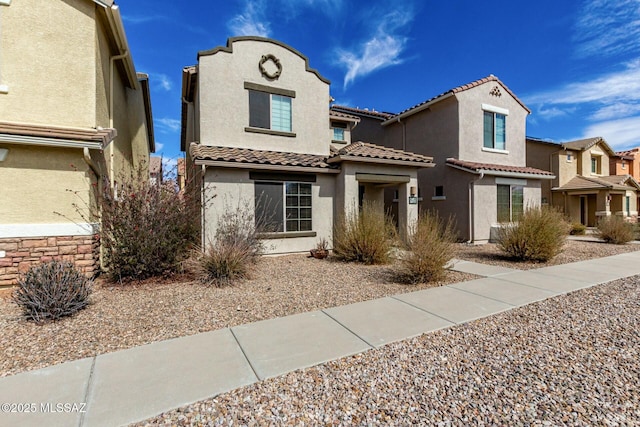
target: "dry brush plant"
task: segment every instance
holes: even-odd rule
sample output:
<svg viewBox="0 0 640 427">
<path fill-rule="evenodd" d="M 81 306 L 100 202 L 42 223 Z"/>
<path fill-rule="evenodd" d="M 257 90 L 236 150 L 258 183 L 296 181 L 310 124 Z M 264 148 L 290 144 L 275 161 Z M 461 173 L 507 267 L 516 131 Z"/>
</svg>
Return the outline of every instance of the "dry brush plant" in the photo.
<svg viewBox="0 0 640 427">
<path fill-rule="evenodd" d="M 526 261 L 547 262 L 561 252 L 570 228 L 563 216 L 558 210 L 550 207 L 543 206 L 542 208 L 532 207 L 525 210 L 517 223 L 503 225 L 497 232 L 497 246 L 510 257 L 517 260 Z"/>
<path fill-rule="evenodd" d="M 397 234 L 391 216 L 384 212 L 382 204 L 365 201 L 359 210 L 354 209 L 339 217 L 334 228 L 333 239 L 333 254 L 335 258 L 344 261 L 368 264 L 384 264 L 389 262 L 391 249 L 397 240 Z"/>
<path fill-rule="evenodd" d="M 247 277 L 264 249 L 264 246 L 258 235 L 265 230 L 264 225 L 265 221 L 259 218 L 256 222 L 255 216 L 249 202 L 240 202 L 234 207 L 226 205 L 218 220 L 214 239 L 206 245 L 204 249 L 195 251 L 187 263 L 187 269 L 194 273 L 201 282 L 217 286 L 222 286 Z"/>
<path fill-rule="evenodd" d="M 600 219 L 597 224 L 598 232 L 598 237 L 608 243 L 619 244 L 624 244 L 634 239 L 635 235 L 634 225 L 628 222 L 627 222 L 622 218 L 615 216 Z"/>
<path fill-rule="evenodd" d="M 442 280 L 445 276 L 447 264 L 451 261 L 455 253 L 454 243 L 458 240 L 455 230 L 455 222 L 451 216 L 446 220 L 442 218 L 434 211 L 428 211 L 420 214 L 407 239 L 407 250 L 402 256 L 400 261 L 399 272 L 401 280 L 412 284 L 434 282 Z"/>
<path fill-rule="evenodd" d="M 151 182 L 147 171 L 143 166 L 125 176 L 119 177 L 117 191 L 105 185 L 98 201 L 101 224 L 101 240 L 103 247 L 103 257 L 109 278 L 115 281 L 126 279 L 144 279 L 150 277 L 169 274 L 178 271 L 181 263 L 188 255 L 198 240 L 200 204 L 187 193 L 183 194 L 177 192 L 174 186 Z"/>
<path fill-rule="evenodd" d="M 25 317 L 39 323 L 52 320 L 56 320 L 66 316 L 70 316 L 87 306 L 92 289 L 92 282 L 80 272 L 69 262 L 51 261 L 32 267 L 18 279 L 18 284 L 12 295 L 12 299 L 22 310 Z"/>
</svg>

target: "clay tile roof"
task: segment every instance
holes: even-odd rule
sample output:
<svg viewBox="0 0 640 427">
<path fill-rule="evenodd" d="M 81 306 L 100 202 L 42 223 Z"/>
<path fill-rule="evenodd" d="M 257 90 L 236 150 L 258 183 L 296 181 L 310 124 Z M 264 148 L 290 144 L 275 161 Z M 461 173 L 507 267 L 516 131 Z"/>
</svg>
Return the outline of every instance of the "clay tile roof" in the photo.
<svg viewBox="0 0 640 427">
<path fill-rule="evenodd" d="M 611 148 L 602 137 L 593 137 L 584 139 L 566 142 L 562 143 L 562 147 L 566 149 L 578 150 L 580 151 L 588 149 L 599 143 L 601 144 L 610 156 L 614 156 L 615 154 Z"/>
<path fill-rule="evenodd" d="M 494 75 L 490 75 L 486 77 L 451 89 L 438 95 L 404 110 L 392 117 L 399 116 L 410 112 L 426 104 L 437 102 L 438 100 L 446 95 L 459 93 L 492 81 L 500 84 L 523 108 L 529 112 L 531 112 L 527 106 L 503 83 Z"/>
<path fill-rule="evenodd" d="M 632 183 L 630 184 L 638 189 L 639 185 L 630 175 L 619 175 L 596 177 L 587 177 L 579 175 L 573 178 L 568 182 L 562 186 L 554 189 L 563 191 L 580 190 L 606 189 L 623 190 L 629 189 L 627 183 Z"/>
<path fill-rule="evenodd" d="M 503 172 L 525 174 L 545 176 L 555 176 L 552 172 L 542 170 L 530 167 L 513 166 L 482 163 L 464 161 L 453 158 L 448 158 L 446 161 L 447 164 L 464 168 L 474 172 L 484 171 L 497 172 Z"/>
<path fill-rule="evenodd" d="M 640 148 L 634 148 L 632 149 L 616 152 L 615 155 L 622 158 L 633 160 L 640 150 Z"/>
<path fill-rule="evenodd" d="M 190 152 L 193 159 L 197 161 L 203 160 L 247 164 L 273 165 L 280 166 L 291 166 L 315 168 L 328 169 L 333 167 L 326 162 L 326 156 L 283 152 L 269 151 L 230 147 L 224 147 L 208 146 L 196 143 L 191 143 L 190 148 Z"/>
<path fill-rule="evenodd" d="M 343 112 L 356 114 L 362 116 L 362 115 L 385 120 L 390 118 L 394 116 L 394 113 L 384 112 L 373 110 L 356 108 L 338 105 L 334 105 L 330 108 L 332 112 Z"/>
<path fill-rule="evenodd" d="M 360 141 L 348 145 L 339 150 L 329 158 L 328 162 L 332 163 L 338 160 L 342 160 L 346 157 L 356 158 L 385 160 L 415 163 L 416 165 L 433 164 L 433 158 L 427 156 L 376 145 Z"/>
<path fill-rule="evenodd" d="M 359 117 L 352 115 L 333 110 L 330 110 L 330 118 L 344 119 L 348 119 L 350 121 L 358 122 L 360 121 L 360 117 Z"/>
</svg>

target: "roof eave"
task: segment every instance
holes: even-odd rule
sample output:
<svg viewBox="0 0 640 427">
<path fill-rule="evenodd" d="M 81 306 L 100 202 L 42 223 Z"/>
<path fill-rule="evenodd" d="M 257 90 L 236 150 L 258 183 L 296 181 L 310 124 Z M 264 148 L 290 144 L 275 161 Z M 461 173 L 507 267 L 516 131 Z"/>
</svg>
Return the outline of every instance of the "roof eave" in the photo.
<svg viewBox="0 0 640 427">
<path fill-rule="evenodd" d="M 266 170 L 279 171 L 296 172 L 319 173 L 333 173 L 335 174 L 340 173 L 340 169 L 314 167 L 296 166 L 289 166 L 268 164 L 252 163 L 229 162 L 223 161 L 202 159 L 197 157 L 193 160 L 195 165 L 202 165 L 214 167 L 232 168 L 239 169 Z"/>
<path fill-rule="evenodd" d="M 369 157 L 365 157 L 345 155 L 340 155 L 329 158 L 326 162 L 330 164 L 338 163 L 346 161 L 355 162 L 381 164 L 401 166 L 419 168 L 427 168 L 434 167 L 436 163 L 420 162 L 408 161 L 393 159 L 381 159 Z"/>
<path fill-rule="evenodd" d="M 476 169 L 466 168 L 466 167 L 450 163 L 446 163 L 447 166 L 464 171 L 470 173 L 478 175 L 485 175 L 502 177 L 521 178 L 527 178 L 549 180 L 557 178 L 555 175 L 545 175 L 532 173 L 520 172 L 498 171 L 487 169 L 481 169 L 483 168 Z"/>
<path fill-rule="evenodd" d="M 111 36 L 115 41 L 119 55 L 126 55 L 122 60 L 125 70 L 126 77 L 128 85 L 133 89 L 138 89 L 138 82 L 134 64 L 128 43 L 119 7 L 111 2 L 101 1 L 103 2 L 95 2 L 104 8 L 104 9 L 110 29 Z"/>
</svg>

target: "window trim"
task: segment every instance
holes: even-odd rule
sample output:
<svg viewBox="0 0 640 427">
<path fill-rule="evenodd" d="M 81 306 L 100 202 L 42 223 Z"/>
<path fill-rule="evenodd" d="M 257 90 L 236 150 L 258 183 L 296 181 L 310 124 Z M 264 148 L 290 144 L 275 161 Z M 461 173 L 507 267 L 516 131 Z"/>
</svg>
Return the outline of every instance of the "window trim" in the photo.
<svg viewBox="0 0 640 427">
<path fill-rule="evenodd" d="M 498 107 L 494 107 L 486 104 L 481 104 L 485 107 L 490 107 L 487 109 L 483 108 L 482 112 L 483 112 L 482 118 L 483 124 L 482 147 L 482 151 L 504 154 L 508 154 L 507 145 L 507 120 L 508 110 L 502 109 Z M 497 118 L 499 115 L 504 117 L 504 148 L 497 148 Z M 490 147 L 485 146 L 485 137 L 486 129 L 485 114 L 491 114 L 493 127 L 492 132 L 492 146 Z M 500 111 L 494 111 L 496 110 L 502 110 Z M 505 111 L 507 114 L 504 114 Z"/>
<path fill-rule="evenodd" d="M 256 84 L 257 83 L 245 82 L 244 86 L 247 91 L 249 104 L 248 118 L 249 125 L 244 128 L 245 132 L 265 134 L 278 136 L 291 137 L 296 137 L 296 133 L 293 130 L 293 100 L 296 94 L 295 91 Z M 265 128 L 256 126 L 251 126 L 252 118 L 252 92 L 258 92 L 268 95 L 268 111 L 260 111 L 260 115 L 264 114 L 268 115 L 269 123 L 269 127 Z M 273 114 L 274 96 L 280 96 L 288 99 L 289 103 L 289 120 L 290 130 L 285 130 L 273 129 Z"/>
</svg>

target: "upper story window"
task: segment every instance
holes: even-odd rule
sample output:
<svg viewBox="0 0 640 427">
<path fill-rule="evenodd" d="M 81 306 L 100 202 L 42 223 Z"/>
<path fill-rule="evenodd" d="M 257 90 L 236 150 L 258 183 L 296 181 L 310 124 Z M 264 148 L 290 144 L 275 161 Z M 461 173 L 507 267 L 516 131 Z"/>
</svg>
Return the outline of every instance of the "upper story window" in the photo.
<svg viewBox="0 0 640 427">
<path fill-rule="evenodd" d="M 591 159 L 591 173 L 594 174 L 601 174 L 601 156 L 592 156 Z"/>
<path fill-rule="evenodd" d="M 333 131 L 332 139 L 335 141 L 345 141 L 345 130 L 347 126 L 345 123 L 335 122 L 331 122 L 332 131 Z"/>
<path fill-rule="evenodd" d="M 246 130 L 264 129 L 268 131 L 281 132 L 287 133 L 287 136 L 293 136 L 292 131 L 292 99 L 295 98 L 295 91 L 293 91 L 250 83 L 245 83 L 245 89 L 248 89 L 249 99 L 249 126 Z"/>
<path fill-rule="evenodd" d="M 621 163 L 621 167 L 622 169 L 626 169 L 626 162 L 623 160 Z"/>
<path fill-rule="evenodd" d="M 483 147 L 487 149 L 501 150 L 502 151 L 506 150 L 506 118 L 509 112 L 505 108 L 496 107 L 486 104 L 482 104 L 483 114 Z"/>
<path fill-rule="evenodd" d="M 570 153 L 567 153 L 566 157 L 566 161 L 568 162 L 572 162 L 573 158 L 573 157 L 572 153 L 568 152 Z"/>
</svg>

